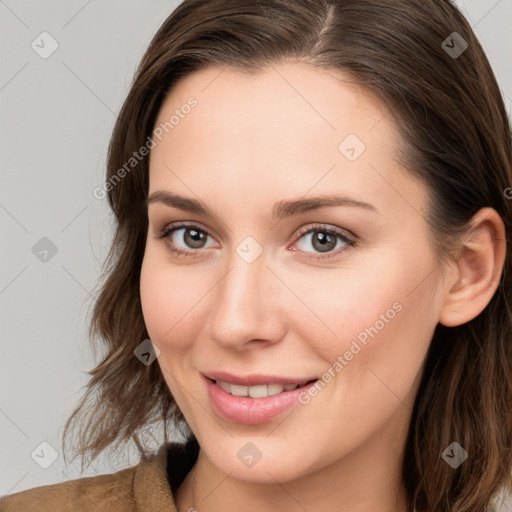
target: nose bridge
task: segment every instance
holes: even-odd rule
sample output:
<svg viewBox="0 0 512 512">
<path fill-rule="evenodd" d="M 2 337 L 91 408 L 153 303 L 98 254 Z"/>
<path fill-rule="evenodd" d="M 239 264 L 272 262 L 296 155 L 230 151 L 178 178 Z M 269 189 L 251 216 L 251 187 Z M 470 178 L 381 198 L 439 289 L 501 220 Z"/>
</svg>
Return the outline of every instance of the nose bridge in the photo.
<svg viewBox="0 0 512 512">
<path fill-rule="evenodd" d="M 276 292 L 278 285 L 278 281 L 267 265 L 268 261 L 262 253 L 254 261 L 239 254 L 240 246 L 230 260 L 230 269 L 217 287 L 217 292 L 213 297 L 212 315 L 210 321 L 211 336 L 218 344 L 234 347 L 242 347 L 247 341 L 260 340 L 272 342 L 278 341 L 284 334 L 283 327 L 285 323 L 282 306 L 282 295 Z M 244 245 L 240 244 L 243 250 Z"/>
</svg>

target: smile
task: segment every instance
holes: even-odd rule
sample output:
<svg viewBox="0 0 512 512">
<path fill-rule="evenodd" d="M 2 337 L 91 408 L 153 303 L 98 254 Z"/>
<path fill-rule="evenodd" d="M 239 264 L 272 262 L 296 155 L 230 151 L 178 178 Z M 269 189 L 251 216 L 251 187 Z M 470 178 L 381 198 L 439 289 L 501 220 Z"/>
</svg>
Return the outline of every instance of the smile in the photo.
<svg viewBox="0 0 512 512">
<path fill-rule="evenodd" d="M 319 380 L 317 379 L 302 380 L 290 378 L 281 378 L 274 376 L 255 375 L 242 377 L 234 376 L 224 372 L 215 374 L 203 375 L 203 379 L 206 386 L 206 392 L 213 410 L 222 418 L 232 422 L 246 424 L 255 424 L 264 423 L 279 416 L 297 405 L 299 395 Z"/>
<path fill-rule="evenodd" d="M 229 382 L 218 380 L 214 380 L 215 384 L 231 395 L 240 397 L 263 398 L 279 394 L 285 391 L 290 391 L 302 386 L 307 383 L 312 381 L 305 382 L 294 384 L 290 384 L 284 385 L 276 383 L 272 384 L 249 386 L 230 384 Z"/>
</svg>

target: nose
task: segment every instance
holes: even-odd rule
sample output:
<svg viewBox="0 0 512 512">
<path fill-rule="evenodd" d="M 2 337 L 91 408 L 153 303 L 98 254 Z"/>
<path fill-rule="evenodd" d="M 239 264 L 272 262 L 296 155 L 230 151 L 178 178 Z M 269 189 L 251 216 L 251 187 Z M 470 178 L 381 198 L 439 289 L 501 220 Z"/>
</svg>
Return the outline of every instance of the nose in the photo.
<svg viewBox="0 0 512 512">
<path fill-rule="evenodd" d="M 220 346 L 234 350 L 245 350 L 249 347 L 260 346 L 276 343 L 283 339 L 288 327 L 287 322 L 286 305 L 291 299 L 291 294 L 276 275 L 275 271 L 269 267 L 267 260 L 262 253 L 255 261 L 248 263 L 235 253 L 232 259 L 231 267 L 215 288 L 215 292 L 211 298 L 213 305 L 209 325 L 211 339 Z"/>
</svg>

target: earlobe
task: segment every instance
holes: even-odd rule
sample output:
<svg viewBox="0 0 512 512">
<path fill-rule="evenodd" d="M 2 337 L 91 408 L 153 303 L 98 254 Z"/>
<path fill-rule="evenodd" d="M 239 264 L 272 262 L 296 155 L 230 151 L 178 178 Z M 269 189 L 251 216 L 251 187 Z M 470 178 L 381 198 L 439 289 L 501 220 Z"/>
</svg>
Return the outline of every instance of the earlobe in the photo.
<svg viewBox="0 0 512 512">
<path fill-rule="evenodd" d="M 491 300 L 498 286 L 502 273 L 506 255 L 505 226 L 500 216 L 493 208 L 482 208 L 473 218 L 470 223 L 471 227 L 464 236 L 456 266 L 456 282 L 447 290 L 445 300 L 440 313 L 439 321 L 443 326 L 452 327 L 460 325 L 468 322 L 480 314 Z"/>
</svg>

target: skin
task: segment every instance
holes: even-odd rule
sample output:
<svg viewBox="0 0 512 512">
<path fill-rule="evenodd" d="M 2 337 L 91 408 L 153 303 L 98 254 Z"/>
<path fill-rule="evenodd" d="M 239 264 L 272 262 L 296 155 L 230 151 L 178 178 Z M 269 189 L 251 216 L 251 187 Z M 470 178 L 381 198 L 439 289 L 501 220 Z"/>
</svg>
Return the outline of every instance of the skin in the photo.
<svg viewBox="0 0 512 512">
<path fill-rule="evenodd" d="M 149 336 L 160 351 L 158 361 L 168 386 L 201 446 L 198 460 L 175 495 L 178 510 L 219 511 L 252 510 L 392 512 L 407 510 L 400 474 L 405 440 L 427 350 L 437 323 L 460 325 L 479 315 L 494 295 L 505 257 L 504 225 L 496 211 L 486 208 L 478 212 L 458 260 L 441 265 L 436 259 L 425 219 L 427 189 L 396 163 L 395 154 L 400 138 L 386 107 L 359 87 L 345 82 L 342 73 L 320 70 L 301 62 L 282 62 L 247 76 L 233 70 L 210 67 L 181 79 L 164 101 L 156 125 L 166 120 L 193 95 L 199 104 L 150 151 L 150 192 L 167 191 L 203 201 L 219 218 L 210 218 L 155 202 L 148 205 L 149 228 L 140 281 L 143 312 Z M 402 308 L 322 390 L 305 405 L 298 404 L 278 418 L 256 425 L 237 424 L 218 416 L 209 401 L 200 372 L 222 370 L 241 375 L 260 373 L 293 377 L 321 377 L 364 329 L 374 325 L 397 302 Z M 272 206 L 279 201 L 336 192 L 374 205 L 376 212 L 353 206 L 332 206 L 271 222 Z M 358 236 L 355 248 L 338 241 L 327 254 L 309 235 L 298 236 L 299 229 L 320 225 Z M 186 220 L 208 234 L 201 249 L 191 245 L 184 228 L 163 239 L 156 238 L 166 226 Z M 348 134 L 357 134 L 367 149 L 352 163 L 337 148 Z M 264 251 L 249 264 L 235 250 L 250 235 Z M 249 441 L 263 454 L 252 468 L 241 463 L 236 453 Z M 175 256 L 169 248 L 171 243 L 194 254 Z"/>
</svg>

